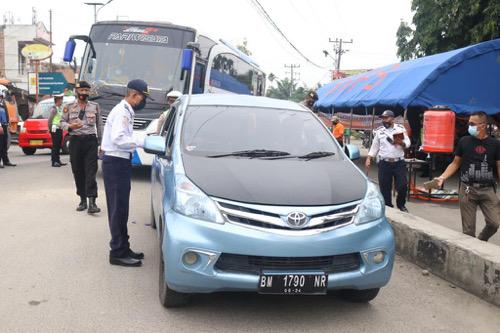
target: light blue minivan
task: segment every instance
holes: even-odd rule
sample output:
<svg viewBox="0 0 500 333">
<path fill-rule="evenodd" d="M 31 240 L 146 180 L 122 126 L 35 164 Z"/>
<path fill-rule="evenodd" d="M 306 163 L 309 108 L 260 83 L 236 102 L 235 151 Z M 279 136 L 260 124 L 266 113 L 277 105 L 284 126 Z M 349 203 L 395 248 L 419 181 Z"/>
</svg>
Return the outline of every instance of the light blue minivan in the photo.
<svg viewBox="0 0 500 333">
<path fill-rule="evenodd" d="M 375 298 L 381 288 L 387 284 L 391 275 L 395 251 L 393 230 L 385 217 L 384 202 L 379 191 L 352 162 L 321 121 L 311 111 L 296 103 L 262 97 L 212 94 L 181 97 L 170 111 L 161 135 L 146 138 L 145 150 L 156 155 L 152 165 L 152 224 L 158 230 L 160 249 L 160 300 L 165 307 L 185 305 L 193 294 L 232 291 L 290 295 L 324 295 L 331 292 L 353 301 L 367 302 Z"/>
</svg>

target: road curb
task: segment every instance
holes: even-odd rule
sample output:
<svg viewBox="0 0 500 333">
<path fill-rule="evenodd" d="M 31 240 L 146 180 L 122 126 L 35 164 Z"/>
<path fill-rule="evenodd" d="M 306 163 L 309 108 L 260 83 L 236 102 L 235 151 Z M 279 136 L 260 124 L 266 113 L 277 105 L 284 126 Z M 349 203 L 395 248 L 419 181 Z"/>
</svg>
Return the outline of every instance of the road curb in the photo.
<svg viewBox="0 0 500 333">
<path fill-rule="evenodd" d="M 392 208 L 386 208 L 386 215 L 394 230 L 396 239 L 396 250 L 401 256 L 439 276 L 457 286 L 493 304 L 500 306 L 500 247 L 484 242 L 410 214 L 404 213 Z"/>
</svg>

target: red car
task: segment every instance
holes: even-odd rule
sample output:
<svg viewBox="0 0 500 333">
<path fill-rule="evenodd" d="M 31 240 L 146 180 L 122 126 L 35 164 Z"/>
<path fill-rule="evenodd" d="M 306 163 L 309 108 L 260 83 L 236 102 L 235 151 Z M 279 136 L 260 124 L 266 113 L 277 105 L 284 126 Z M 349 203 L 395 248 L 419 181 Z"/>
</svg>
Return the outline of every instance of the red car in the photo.
<svg viewBox="0 0 500 333">
<path fill-rule="evenodd" d="M 52 139 L 48 127 L 48 120 L 51 108 L 54 106 L 54 102 L 52 98 L 40 102 L 35 108 L 32 117 L 24 121 L 24 122 L 20 127 L 20 131 L 18 139 L 18 144 L 26 155 L 33 155 L 37 149 L 47 148 L 52 149 Z M 65 154 L 69 153 L 69 141 L 68 132 L 64 130 L 63 135 L 62 153 Z M 63 104 L 67 104 L 73 102 L 76 98 L 73 96 L 65 96 L 63 100 Z"/>
</svg>

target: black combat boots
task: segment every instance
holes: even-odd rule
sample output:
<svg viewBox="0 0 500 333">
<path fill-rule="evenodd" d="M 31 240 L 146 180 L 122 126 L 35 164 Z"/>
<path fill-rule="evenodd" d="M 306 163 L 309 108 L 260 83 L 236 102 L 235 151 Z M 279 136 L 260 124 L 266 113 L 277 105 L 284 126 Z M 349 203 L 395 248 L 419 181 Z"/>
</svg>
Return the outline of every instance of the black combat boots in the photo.
<svg viewBox="0 0 500 333">
<path fill-rule="evenodd" d="M 77 208 L 75 209 L 78 211 L 83 211 L 87 209 L 87 202 L 86 197 L 81 197 L 80 196 L 81 200 Z"/>
<path fill-rule="evenodd" d="M 89 197 L 89 204 L 88 211 L 87 209 L 88 214 L 93 214 L 98 213 L 102 210 L 101 209 L 97 207 L 96 202 L 95 204 L 96 198 L 94 197 Z"/>
</svg>

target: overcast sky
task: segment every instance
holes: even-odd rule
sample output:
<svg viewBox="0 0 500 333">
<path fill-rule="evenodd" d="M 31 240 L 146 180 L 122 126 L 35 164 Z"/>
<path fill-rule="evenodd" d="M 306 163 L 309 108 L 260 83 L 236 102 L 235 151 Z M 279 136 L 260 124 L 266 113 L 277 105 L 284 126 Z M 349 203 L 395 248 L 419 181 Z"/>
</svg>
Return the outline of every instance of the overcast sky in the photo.
<svg viewBox="0 0 500 333">
<path fill-rule="evenodd" d="M 114 0 L 99 12 L 98 20 L 127 20 L 166 21 L 181 25 L 190 26 L 213 38 L 222 38 L 234 44 L 240 43 L 246 38 L 253 57 L 267 73 L 272 72 L 280 78 L 287 76 L 284 64 L 300 64 L 300 81 L 309 86 L 329 81 L 329 71 L 333 66 L 333 60 L 324 56 L 322 50 L 332 51 L 333 44 L 328 42 L 329 38 L 353 39 L 353 44 L 346 45 L 350 51 L 343 55 L 340 69 L 361 69 L 374 68 L 399 61 L 396 55 L 395 35 L 401 19 L 411 21 L 411 0 L 260 0 L 261 4 L 278 26 L 295 46 L 313 62 L 329 69 L 322 69 L 309 64 L 288 45 L 284 40 L 258 13 L 250 0 L 181 0 L 177 1 L 129 0 Z M 77 0 L 47 0 L 43 1 L 27 0 L 8 1 L 3 0 L 0 10 L 2 17 L 7 12 L 12 12 L 17 23 L 31 23 L 32 6 L 37 10 L 39 20 L 49 25 L 49 8 L 53 10 L 54 61 L 62 59 L 65 41 L 70 34 L 88 34 L 93 20 L 93 8 Z M 80 52 L 84 45 L 79 44 Z"/>
</svg>

